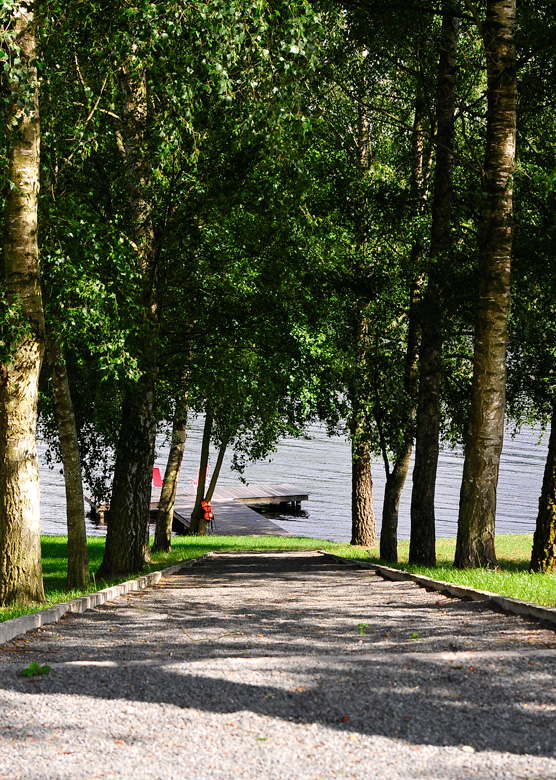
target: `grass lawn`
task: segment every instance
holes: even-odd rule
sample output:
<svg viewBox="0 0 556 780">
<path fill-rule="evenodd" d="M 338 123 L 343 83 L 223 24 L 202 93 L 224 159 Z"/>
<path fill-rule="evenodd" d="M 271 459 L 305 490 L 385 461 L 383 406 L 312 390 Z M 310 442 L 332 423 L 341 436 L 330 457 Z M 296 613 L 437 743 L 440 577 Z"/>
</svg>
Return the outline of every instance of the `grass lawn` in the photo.
<svg viewBox="0 0 556 780">
<path fill-rule="evenodd" d="M 456 570 L 451 567 L 455 548 L 455 539 L 442 539 L 437 542 L 437 568 L 411 566 L 407 564 L 409 542 L 400 542 L 398 567 L 439 580 L 448 581 L 550 606 L 556 606 L 556 575 L 531 574 L 527 571 L 532 543 L 532 535 L 506 535 L 497 537 L 496 544 L 500 570 Z M 323 549 L 341 556 L 379 563 L 378 549 L 368 550 L 364 548 L 304 537 L 250 537 L 209 536 L 205 537 L 174 537 L 171 553 L 154 554 L 152 563 L 146 568 L 146 572 L 165 568 L 175 563 L 193 558 L 212 550 L 308 550 Z M 42 542 L 44 583 L 47 600 L 45 605 L 0 608 L 0 622 L 83 595 L 82 591 L 65 591 L 66 561 L 66 537 L 44 536 Z M 91 571 L 96 571 L 101 563 L 104 547 L 104 537 L 89 537 L 88 542 Z M 93 582 L 88 593 L 131 578 L 127 576 Z"/>
<path fill-rule="evenodd" d="M 456 539 L 439 539 L 436 546 L 437 556 L 437 567 L 429 567 L 408 565 L 409 542 L 399 542 L 399 563 L 394 567 L 436 579 L 488 591 L 502 595 L 547 606 L 556 606 L 556 575 L 552 574 L 532 573 L 528 571 L 531 553 L 533 534 L 514 535 L 510 534 L 496 536 L 496 549 L 499 566 L 498 570 L 483 569 L 459 570 L 452 568 L 456 543 Z M 372 550 L 370 558 L 371 562 L 379 563 L 378 551 Z"/>
</svg>

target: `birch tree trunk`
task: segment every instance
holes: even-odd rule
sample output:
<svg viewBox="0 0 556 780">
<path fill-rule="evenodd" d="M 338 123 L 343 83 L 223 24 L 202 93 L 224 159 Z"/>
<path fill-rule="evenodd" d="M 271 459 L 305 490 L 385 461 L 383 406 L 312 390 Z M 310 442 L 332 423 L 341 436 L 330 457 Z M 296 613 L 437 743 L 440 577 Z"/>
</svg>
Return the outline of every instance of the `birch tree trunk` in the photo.
<svg viewBox="0 0 556 780">
<path fill-rule="evenodd" d="M 443 19 L 436 104 L 437 133 L 435 179 L 432 212 L 430 258 L 428 281 L 421 308 L 422 337 L 419 364 L 419 386 L 411 513 L 410 562 L 435 566 L 435 491 L 439 449 L 440 421 L 440 401 L 442 378 L 442 320 L 443 314 L 441 276 L 442 262 L 449 247 L 453 191 L 453 161 L 455 106 L 455 81 L 458 45 L 458 0 L 445 0 L 443 4 Z"/>
<path fill-rule="evenodd" d="M 404 389 L 407 395 L 406 424 L 402 445 L 396 455 L 394 466 L 390 472 L 387 456 L 385 458 L 386 480 L 383 504 L 380 540 L 380 557 L 386 561 L 397 562 L 398 558 L 397 540 L 399 517 L 399 504 L 409 469 L 415 432 L 414 427 L 416 412 L 418 388 L 418 374 L 420 338 L 420 327 L 419 323 L 422 276 L 423 240 L 422 232 L 419 228 L 411 252 L 411 265 L 416 274 L 412 285 L 408 318 L 409 322 L 404 375 Z M 422 86 L 418 86 L 416 95 L 415 112 L 412 140 L 412 153 L 413 159 L 412 182 L 419 217 L 423 215 L 428 192 L 425 179 L 424 129 L 423 124 L 426 107 L 424 92 Z"/>
<path fill-rule="evenodd" d="M 150 190 L 151 174 L 147 81 L 146 70 L 133 71 L 126 65 L 120 72 L 120 84 L 122 96 L 122 129 L 129 207 L 129 226 L 133 236 L 142 283 L 143 323 L 138 345 L 139 364 L 143 373 L 137 382 L 129 386 L 123 402 L 122 421 L 117 450 L 104 558 L 98 573 L 100 577 L 141 571 L 150 558 L 149 539 L 150 503 L 156 427 L 155 414 L 157 367 L 157 339 L 158 317 L 157 289 L 158 277 L 158 254 L 152 215 L 153 207 Z"/>
<path fill-rule="evenodd" d="M 366 434 L 366 428 L 364 416 L 357 407 L 352 410 L 351 435 L 352 463 L 352 529 L 351 544 L 371 547 L 375 547 L 378 541 L 374 514 L 373 497 L 373 487 L 371 470 L 370 443 Z"/>
<path fill-rule="evenodd" d="M 373 547 L 378 544 L 374 509 L 370 451 L 370 440 L 368 434 L 368 418 L 371 413 L 367 402 L 369 390 L 367 386 L 369 329 L 366 314 L 369 301 L 363 298 L 355 302 L 354 317 L 355 363 L 356 367 L 350 391 L 351 405 L 350 433 L 352 457 L 352 497 L 351 506 L 352 528 L 351 544 Z M 364 102 L 366 98 L 364 93 L 358 106 L 357 142 L 358 164 L 362 178 L 367 176 L 372 162 L 369 111 Z M 365 265 L 367 261 L 367 222 L 368 216 L 366 207 L 362 202 L 355 228 L 355 242 L 357 246 L 357 274 L 363 277 L 367 272 Z M 365 52 L 361 52 L 362 59 L 367 56 Z"/>
<path fill-rule="evenodd" d="M 202 503 L 205 493 L 206 475 L 209 457 L 210 442 L 213 420 L 213 414 L 210 408 L 207 408 L 206 413 L 203 433 L 198 481 L 195 505 L 191 515 L 190 534 L 206 535 L 207 529 L 207 525 L 206 520 L 202 511 Z"/>
<path fill-rule="evenodd" d="M 14 185 L 6 189 L 4 234 L 3 239 L 5 285 L 9 304 L 18 306 L 23 332 L 15 335 L 8 358 L 0 367 L 0 605 L 44 600 L 40 539 L 39 478 L 36 442 L 38 380 L 44 352 L 44 319 L 41 293 L 38 243 L 37 202 L 39 187 L 40 135 L 37 71 L 35 66 L 36 49 L 33 1 L 13 10 L 17 43 L 21 48 L 22 66 L 28 69 L 29 82 L 23 85 L 11 84 L 12 94 L 18 95 L 21 89 L 32 89 L 30 112 L 26 113 L 14 102 L 10 116 L 11 144 L 8 152 L 9 160 L 8 179 Z"/>
<path fill-rule="evenodd" d="M 205 501 L 210 502 L 212 499 L 218 480 L 226 451 L 228 442 L 226 440 L 221 444 L 208 488 L 205 495 Z"/>
<path fill-rule="evenodd" d="M 474 341 L 474 365 L 469 430 L 466 443 L 463 479 L 461 489 L 455 567 L 497 566 L 494 541 L 495 531 L 496 494 L 504 430 L 507 334 L 507 323 L 510 304 L 510 269 L 513 234 L 512 221 L 512 177 L 514 169 L 516 125 L 516 59 L 514 35 L 516 12 L 516 0 L 488 0 L 484 33 L 487 69 L 488 106 L 486 150 L 482 184 L 483 196 L 480 254 L 480 289 Z"/>
<path fill-rule="evenodd" d="M 547 460 L 545 467 L 541 496 L 539 500 L 539 508 L 536 523 L 530 567 L 532 571 L 541 572 L 552 572 L 556 570 L 556 405 L 552 413 L 551 428 Z"/>
<path fill-rule="evenodd" d="M 181 469 L 187 433 L 186 434 L 188 410 L 188 393 L 182 398 L 177 401 L 173 422 L 170 449 L 166 466 L 158 509 L 157 516 L 153 551 L 171 551 L 171 534 L 173 521 L 174 507 L 179 474 Z"/>
<path fill-rule="evenodd" d="M 54 405 L 60 440 L 60 445 L 64 474 L 68 541 L 67 546 L 67 588 L 87 589 L 89 583 L 89 559 L 87 545 L 84 498 L 80 454 L 74 413 L 65 362 L 61 350 L 54 337 L 47 339 L 54 394 Z"/>
<path fill-rule="evenodd" d="M 417 276 L 414 282 L 411 293 L 404 384 L 408 399 L 408 403 L 406 411 L 407 421 L 403 442 L 400 450 L 397 454 L 394 466 L 386 478 L 383 506 L 380 540 L 380 557 L 384 560 L 392 562 L 398 562 L 398 546 L 397 542 L 400 500 L 409 470 L 413 445 L 418 379 L 418 361 L 420 338 L 420 330 L 418 326 L 421 276 Z"/>
</svg>

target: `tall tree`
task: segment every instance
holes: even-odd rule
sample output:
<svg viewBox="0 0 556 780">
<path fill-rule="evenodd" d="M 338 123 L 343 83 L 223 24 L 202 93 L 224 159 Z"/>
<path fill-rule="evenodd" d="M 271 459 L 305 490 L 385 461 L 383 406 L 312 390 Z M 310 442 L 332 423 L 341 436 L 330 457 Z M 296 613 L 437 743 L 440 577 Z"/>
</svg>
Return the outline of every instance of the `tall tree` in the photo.
<svg viewBox="0 0 556 780">
<path fill-rule="evenodd" d="M 548 427 L 550 431 L 547 456 L 538 508 L 530 565 L 533 571 L 552 572 L 556 567 L 556 298 L 556 189 L 554 177 L 556 166 L 556 97 L 554 91 L 556 72 L 556 54 L 553 44 L 556 22 L 549 4 L 524 2 L 518 6 L 518 53 L 522 64 L 518 86 L 518 140 L 519 170 L 516 175 L 515 220 L 517 226 L 512 259 L 512 299 L 508 351 L 508 417 L 518 423 L 525 422 Z"/>
<path fill-rule="evenodd" d="M 414 440 L 418 382 L 419 356 L 421 339 L 420 312 L 421 308 L 422 268 L 424 246 L 423 219 L 429 188 L 428 170 L 430 166 L 425 143 L 426 99 L 422 66 L 418 70 L 418 83 L 416 88 L 415 109 L 412 137 L 412 161 L 411 184 L 413 199 L 416 205 L 416 218 L 418 225 L 415 230 L 410 262 L 411 270 L 414 276 L 411 288 L 408 313 L 407 342 L 403 386 L 407 400 L 405 419 L 400 421 L 402 426 L 401 441 L 396 450 L 391 468 L 389 458 L 383 456 L 386 477 L 380 538 L 380 555 L 382 559 L 394 562 L 398 560 L 397 542 L 400 499 L 409 470 Z M 420 47 L 417 60 L 421 62 Z M 432 152 L 429 146 L 429 159 Z"/>
<path fill-rule="evenodd" d="M 419 396 L 417 414 L 415 458 L 411 506 L 410 562 L 435 565 L 435 510 L 434 503 L 440 429 L 440 404 L 442 369 L 441 357 L 443 308 L 442 303 L 442 276 L 450 240 L 453 181 L 453 165 L 455 106 L 455 84 L 458 38 L 458 0 L 445 0 L 442 7 L 443 13 L 436 102 L 436 128 L 435 173 L 428 280 L 421 308 L 422 341 L 419 357 Z"/>
<path fill-rule="evenodd" d="M 312 110 L 321 117 L 314 121 L 315 161 L 319 162 L 316 190 L 320 191 L 313 207 L 322 227 L 328 227 L 329 278 L 325 282 L 329 306 L 327 328 L 332 332 L 337 355 L 336 390 L 350 402 L 345 408 L 352 445 L 352 541 L 364 544 L 376 543 L 372 502 L 371 453 L 381 454 L 387 477 L 380 548 L 388 555 L 396 555 L 398 504 L 407 472 L 413 436 L 416 345 L 415 317 L 419 283 L 415 272 L 422 249 L 423 204 L 429 172 L 430 146 L 429 117 L 423 88 L 422 61 L 415 53 L 414 40 L 427 35 L 428 26 L 412 14 L 409 35 L 406 12 L 398 7 L 364 15 L 350 5 L 348 14 L 332 20 L 325 63 L 312 97 Z M 324 203 L 329 210 L 324 221 L 322 211 Z M 331 160 L 321 164 L 318 153 Z M 404 28 L 403 44 L 399 33 Z M 413 193 L 409 182 L 413 176 Z"/>
<path fill-rule="evenodd" d="M 488 0 L 485 19 L 482 30 L 486 56 L 488 103 L 486 151 L 482 179 L 483 204 L 481 222 L 480 255 L 480 288 L 474 340 L 473 377 L 469 428 L 465 449 L 464 473 L 461 489 L 455 567 L 496 566 L 495 542 L 496 494 L 504 430 L 507 329 L 510 300 L 510 271 L 513 235 L 512 216 L 512 179 L 515 157 L 516 117 L 516 53 L 514 35 L 516 12 L 516 0 Z"/>
<path fill-rule="evenodd" d="M 3 246 L 5 301 L 18 321 L 8 353 L 4 355 L 0 367 L 0 604 L 44 600 L 40 544 L 39 479 L 36 444 L 38 380 L 44 352 L 44 318 L 40 282 L 37 208 L 40 150 L 39 93 L 36 63 L 36 25 L 32 0 L 23 4 L 10 4 L 1 17 L 4 42 L 8 42 L 8 69 L 9 111 L 8 188 L 5 196 Z"/>
<path fill-rule="evenodd" d="M 178 208 L 187 213 L 187 194 L 180 203 L 175 193 L 190 191 L 202 141 L 219 131 L 218 115 L 228 106 L 234 110 L 234 92 L 242 120 L 255 131 L 262 106 L 279 102 L 295 82 L 296 56 L 304 69 L 307 57 L 304 23 L 313 16 L 309 7 L 284 3 L 282 10 L 269 9 L 265 3 L 196 4 L 169 14 L 167 4 L 146 2 L 129 14 L 127 4 L 118 7 L 121 25 L 131 25 L 118 40 L 125 41 L 126 55 L 120 68 L 120 145 L 125 151 L 131 240 L 137 251 L 142 301 L 143 328 L 139 343 L 141 378 L 126 394 L 122 414 L 122 435 L 117 450 L 109 526 L 101 575 L 141 569 L 148 557 L 148 515 L 153 451 L 155 418 L 154 412 L 158 365 L 158 277 L 167 216 Z M 208 116 L 216 120 L 215 126 L 206 126 Z M 162 83 L 166 86 L 155 94 L 151 90 Z M 169 70 L 174 78 L 163 81 Z M 272 107 L 280 118 L 278 106 Z"/>
<path fill-rule="evenodd" d="M 153 219 L 154 205 L 151 192 L 152 168 L 149 85 L 145 65 L 131 59 L 121 67 L 119 78 L 120 94 L 122 151 L 124 156 L 128 202 L 128 221 L 132 242 L 136 250 L 136 259 L 141 291 L 141 321 L 139 328 L 140 378 L 128 386 L 123 403 L 120 436 L 118 441 L 104 559 L 98 572 L 101 577 L 141 570 L 150 559 L 149 536 L 150 497 L 156 426 L 155 408 L 156 398 L 158 319 L 158 268 L 159 252 Z"/>
</svg>

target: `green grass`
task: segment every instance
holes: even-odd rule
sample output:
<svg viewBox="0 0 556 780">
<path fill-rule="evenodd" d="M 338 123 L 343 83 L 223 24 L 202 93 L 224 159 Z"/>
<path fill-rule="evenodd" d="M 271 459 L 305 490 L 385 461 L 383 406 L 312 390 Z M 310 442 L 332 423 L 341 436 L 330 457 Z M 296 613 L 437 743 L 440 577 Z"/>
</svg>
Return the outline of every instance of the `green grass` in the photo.
<svg viewBox="0 0 556 780">
<path fill-rule="evenodd" d="M 437 542 L 437 568 L 411 566 L 407 565 L 409 542 L 399 542 L 399 568 L 441 580 L 477 588 L 548 606 L 556 606 L 556 575 L 531 574 L 527 571 L 532 543 L 532 535 L 506 535 L 497 537 L 496 544 L 500 570 L 494 571 L 484 569 L 460 571 L 452 568 L 455 546 L 455 539 L 442 539 Z M 205 537 L 174 537 L 171 553 L 154 553 L 152 563 L 146 568 L 146 572 L 158 570 L 201 555 L 209 551 L 288 550 L 309 550 L 322 549 L 344 557 L 382 563 L 378 556 L 378 549 L 369 550 L 351 545 L 301 537 L 252 537 L 209 536 Z M 66 537 L 42 537 L 44 582 L 47 604 L 0 608 L 0 622 L 83 595 L 81 591 L 65 591 L 66 565 Z M 94 573 L 100 565 L 104 549 L 104 537 L 89 537 L 88 542 L 91 569 Z M 88 593 L 131 578 L 126 576 L 93 582 Z"/>
<path fill-rule="evenodd" d="M 437 567 L 408 565 L 409 542 L 399 543 L 399 563 L 394 567 L 438 580 L 445 581 L 547 606 L 556 606 L 556 575 L 550 574 L 532 573 L 528 571 L 532 545 L 532 534 L 502 535 L 496 537 L 496 549 L 499 566 L 498 570 L 485 569 L 459 570 L 452 568 L 456 539 L 441 539 L 437 541 Z M 370 560 L 377 563 L 381 562 L 379 558 L 371 555 Z"/>
</svg>

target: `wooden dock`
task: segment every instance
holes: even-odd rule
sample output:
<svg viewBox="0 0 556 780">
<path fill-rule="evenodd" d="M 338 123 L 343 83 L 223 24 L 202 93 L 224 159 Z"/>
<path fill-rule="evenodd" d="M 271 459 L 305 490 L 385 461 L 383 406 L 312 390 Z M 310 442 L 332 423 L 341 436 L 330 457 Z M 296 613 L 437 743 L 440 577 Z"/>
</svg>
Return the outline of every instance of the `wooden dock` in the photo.
<svg viewBox="0 0 556 780">
<path fill-rule="evenodd" d="M 306 493 L 301 493 L 295 486 L 285 483 L 275 485 L 261 485 L 257 484 L 222 487 L 217 489 L 213 498 L 213 502 L 225 500 L 234 500 L 240 503 L 248 505 L 270 505 L 291 504 L 299 508 L 302 501 L 307 501 L 310 496 Z"/>
<path fill-rule="evenodd" d="M 215 533 L 223 535 L 267 535 L 288 536 L 289 534 L 274 523 L 249 507 L 249 505 L 258 506 L 271 505 L 280 506 L 289 504 L 299 508 L 302 501 L 308 500 L 309 495 L 300 491 L 296 486 L 286 483 L 275 485 L 240 485 L 216 488 L 212 500 L 213 510 L 215 515 L 214 528 Z M 196 489 L 192 486 L 185 489 L 178 489 L 174 506 L 174 521 L 177 532 L 188 533 L 190 524 L 190 516 L 194 506 Z M 153 488 L 151 510 L 157 510 L 160 490 Z"/>
<path fill-rule="evenodd" d="M 288 536 L 289 534 L 263 515 L 253 510 L 250 506 L 273 505 L 279 507 L 289 505 L 299 508 L 302 501 L 308 500 L 310 494 L 301 492 L 297 487 L 286 482 L 275 485 L 239 485 L 217 488 L 212 499 L 214 515 L 214 533 L 221 535 L 265 535 Z M 174 507 L 174 530 L 181 534 L 188 533 L 190 525 L 190 517 L 195 503 L 196 487 L 192 485 L 184 489 L 178 487 Z M 161 492 L 161 488 L 153 488 L 151 498 L 151 517 L 155 517 Z M 104 513 L 110 506 L 95 507 L 91 499 L 86 497 L 92 508 L 100 517 L 102 522 Z"/>
</svg>

